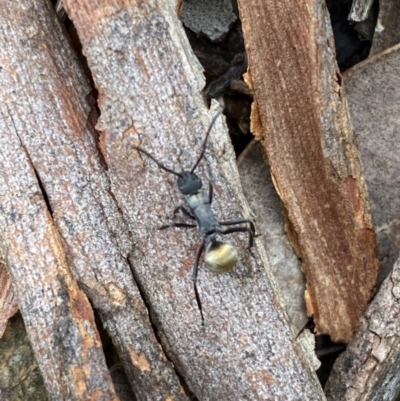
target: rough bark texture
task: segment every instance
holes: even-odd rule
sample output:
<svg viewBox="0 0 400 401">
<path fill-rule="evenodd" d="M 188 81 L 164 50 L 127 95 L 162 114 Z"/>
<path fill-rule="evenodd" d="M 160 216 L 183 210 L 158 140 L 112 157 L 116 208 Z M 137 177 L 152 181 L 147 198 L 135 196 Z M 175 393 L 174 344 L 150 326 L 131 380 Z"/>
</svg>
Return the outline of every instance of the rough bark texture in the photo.
<svg viewBox="0 0 400 401">
<path fill-rule="evenodd" d="M 99 154 L 92 124 L 94 117 L 89 104 L 91 88 L 56 19 L 51 6 L 41 1 L 3 2 L 0 8 L 1 71 L 0 80 L 0 142 L 0 204 L 1 250 L 14 282 L 22 314 L 50 396 L 54 399 L 116 399 L 111 380 L 104 358 L 90 303 L 73 279 L 70 272 L 96 308 L 117 349 L 137 395 L 141 400 L 168 399 L 182 400 L 186 399 L 172 365 L 165 357 L 153 332 L 144 303 L 132 277 L 127 256 L 132 246 L 131 237 L 110 191 L 110 184 Z"/>
<path fill-rule="evenodd" d="M 396 400 L 400 392 L 400 377 L 398 373 L 400 368 L 400 258 L 396 263 L 391 273 L 382 285 L 378 293 L 362 318 L 359 330 L 345 351 L 336 361 L 326 387 L 327 398 L 332 401 L 367 401 Z"/>
<path fill-rule="evenodd" d="M 131 256 L 132 270 L 145 298 L 165 351 L 175 364 L 187 386 L 199 400 L 273 400 L 324 399 L 315 376 L 302 360 L 300 349 L 292 343 L 292 334 L 277 299 L 273 295 L 262 261 L 266 264 L 264 251 L 258 240 L 252 254 L 247 249 L 247 236 L 232 236 L 240 251 L 241 262 L 230 274 L 215 275 L 200 266 L 199 287 L 205 315 L 205 328 L 201 327 L 200 315 L 196 305 L 190 275 L 199 241 L 198 232 L 181 230 L 158 231 L 157 227 L 169 220 L 175 207 L 184 201 L 176 187 L 176 178 L 157 168 L 154 162 L 133 150 L 132 145 L 140 145 L 167 166 L 178 171 L 191 167 L 198 156 L 205 132 L 215 111 L 207 112 L 200 93 L 204 83 L 200 67 L 191 50 L 176 15 L 176 1 L 83 1 L 71 0 L 65 2 L 69 14 L 76 26 L 99 94 L 101 145 L 109 170 L 113 193 L 133 235 L 135 247 Z M 241 191 L 234 155 L 224 124 L 219 117 L 211 134 L 205 158 L 197 170 L 203 179 L 210 178 L 214 185 L 215 209 L 222 220 L 250 215 Z"/>
<path fill-rule="evenodd" d="M 52 221 L 45 202 L 32 164 L 18 134 L 25 128 L 17 130 L 18 124 L 17 114 L 9 105 L 2 101 L 0 107 L 1 118 L 0 123 L 0 189 L 0 209 L 1 249 L 14 284 L 19 306 L 31 341 L 51 398 L 55 400 L 68 398 L 72 400 L 93 399 L 96 393 L 102 394 L 108 401 L 114 399 L 112 382 L 109 377 L 105 361 L 90 304 L 71 277 L 58 233 Z M 7 98 L 5 91 L 13 90 L 12 86 L 2 80 L 0 92 L 1 99 Z M 5 64 L 2 51 L 0 63 L 5 71 L 8 66 L 15 68 L 15 63 Z M 1 21 L 0 25 L 7 29 L 6 19 Z M 0 36 L 5 42 L 4 31 L 0 31 Z"/>
<path fill-rule="evenodd" d="M 378 268 L 375 239 L 367 206 L 367 197 L 359 160 L 353 142 L 345 100 L 342 96 L 341 81 L 334 57 L 333 42 L 329 18 L 323 1 L 302 2 L 263 0 L 239 1 L 239 6 L 255 96 L 258 103 L 264 133 L 263 144 L 267 152 L 275 184 L 297 234 L 302 253 L 303 265 L 307 280 L 307 307 L 314 318 L 318 332 L 330 334 L 334 341 L 348 342 L 358 326 L 359 319 L 372 295 Z"/>
<path fill-rule="evenodd" d="M 38 174 L 31 156 L 29 147 L 34 144 L 39 152 L 50 146 L 49 142 L 41 140 L 40 136 L 53 131 L 49 124 L 49 101 L 59 79 L 58 73 L 48 74 L 52 59 L 51 44 L 46 48 L 43 44 L 53 31 L 41 23 L 46 10 L 40 5 L 38 10 L 24 2 L 10 3 L 3 1 L 0 7 L 0 40 L 2 44 L 0 52 L 1 74 L 0 79 L 0 203 L 1 252 L 13 281 L 19 305 L 34 351 L 42 372 L 50 398 L 55 400 L 66 399 L 74 400 L 95 399 L 100 396 L 108 400 L 116 399 L 108 372 L 90 303 L 71 276 L 59 234 L 53 223 L 38 180 Z M 59 132 L 54 128 L 54 139 L 59 137 Z M 55 112 L 52 116 L 56 122 L 58 117 Z M 35 158 L 41 156 L 32 154 Z"/>
</svg>

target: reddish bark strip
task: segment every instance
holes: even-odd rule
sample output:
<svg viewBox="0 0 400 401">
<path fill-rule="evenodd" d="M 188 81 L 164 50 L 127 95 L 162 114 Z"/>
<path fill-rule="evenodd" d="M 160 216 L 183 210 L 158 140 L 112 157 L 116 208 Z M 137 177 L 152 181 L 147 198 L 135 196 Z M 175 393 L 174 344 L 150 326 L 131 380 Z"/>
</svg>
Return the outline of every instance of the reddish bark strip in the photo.
<svg viewBox="0 0 400 401">
<path fill-rule="evenodd" d="M 348 342 L 358 326 L 359 319 L 372 295 L 378 268 L 375 238 L 367 205 L 367 197 L 357 152 L 354 147 L 345 98 L 342 94 L 341 83 L 334 57 L 333 42 L 328 15 L 323 2 L 319 0 L 309 1 L 239 0 L 239 4 L 251 76 L 264 132 L 263 145 L 267 152 L 276 186 L 297 234 L 302 251 L 303 265 L 308 284 L 306 300 L 319 332 L 330 334 L 334 341 Z"/>
</svg>

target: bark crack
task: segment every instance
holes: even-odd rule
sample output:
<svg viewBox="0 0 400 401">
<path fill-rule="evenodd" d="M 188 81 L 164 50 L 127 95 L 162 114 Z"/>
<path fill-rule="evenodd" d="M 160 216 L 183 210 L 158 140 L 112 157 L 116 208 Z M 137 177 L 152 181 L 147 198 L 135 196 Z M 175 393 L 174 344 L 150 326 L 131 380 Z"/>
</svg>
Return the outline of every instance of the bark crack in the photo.
<svg viewBox="0 0 400 401">
<path fill-rule="evenodd" d="M 171 364 L 179 380 L 180 384 L 184 390 L 186 396 L 192 401 L 198 401 L 197 397 L 193 393 L 189 388 L 185 380 L 183 375 L 178 371 L 173 360 L 171 360 L 164 347 L 161 339 L 158 333 L 158 328 L 156 323 L 153 318 L 152 308 L 147 298 L 144 290 L 141 285 L 134 268 L 132 265 L 128 255 L 126 259 L 128 265 L 131 271 L 135 284 L 136 284 L 142 299 L 145 306 L 148 311 L 148 315 L 151 327 L 152 327 L 154 335 L 157 341 L 161 348 L 163 353 L 167 359 Z"/>
</svg>

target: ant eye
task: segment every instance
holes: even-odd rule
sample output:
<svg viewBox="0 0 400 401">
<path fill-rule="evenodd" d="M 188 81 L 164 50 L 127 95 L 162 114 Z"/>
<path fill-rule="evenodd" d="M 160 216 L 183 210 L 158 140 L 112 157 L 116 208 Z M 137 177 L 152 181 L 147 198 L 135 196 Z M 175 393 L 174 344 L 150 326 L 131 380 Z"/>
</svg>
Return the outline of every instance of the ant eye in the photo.
<svg viewBox="0 0 400 401">
<path fill-rule="evenodd" d="M 205 255 L 205 262 L 208 268 L 215 273 L 223 273 L 228 271 L 232 269 L 236 264 L 238 260 L 238 253 L 236 248 L 232 245 L 228 243 L 216 241 L 208 246 Z"/>
</svg>

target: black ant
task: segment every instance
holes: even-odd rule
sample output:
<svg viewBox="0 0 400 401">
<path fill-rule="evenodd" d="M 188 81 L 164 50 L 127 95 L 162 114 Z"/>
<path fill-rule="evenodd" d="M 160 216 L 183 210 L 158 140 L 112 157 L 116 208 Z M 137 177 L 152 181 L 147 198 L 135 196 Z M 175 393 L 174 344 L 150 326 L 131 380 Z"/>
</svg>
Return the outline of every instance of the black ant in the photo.
<svg viewBox="0 0 400 401">
<path fill-rule="evenodd" d="M 181 211 L 187 219 L 195 220 L 197 224 L 191 224 L 175 222 L 159 228 L 164 229 L 172 227 L 185 228 L 198 228 L 202 238 L 202 242 L 197 252 L 192 274 L 192 278 L 197 303 L 201 316 L 203 326 L 204 324 L 204 318 L 200 298 L 197 287 L 197 278 L 199 262 L 202 253 L 206 248 L 205 259 L 205 264 L 212 271 L 216 273 L 223 273 L 229 271 L 236 265 L 238 258 L 238 253 L 236 248 L 230 244 L 216 239 L 217 235 L 223 235 L 238 232 L 247 232 L 249 235 L 249 248 L 253 247 L 253 239 L 255 232 L 254 223 L 247 219 L 243 219 L 220 222 L 216 219 L 211 208 L 213 193 L 213 188 L 210 181 L 208 194 L 202 187 L 202 181 L 194 172 L 204 155 L 208 138 L 212 128 L 216 120 L 222 112 L 221 109 L 213 118 L 207 131 L 200 156 L 190 171 L 184 171 L 179 173 L 168 168 L 158 161 L 149 153 L 139 147 L 134 146 L 134 149 L 144 154 L 156 163 L 159 168 L 177 176 L 177 182 L 179 190 L 183 194 L 190 209 L 190 212 L 184 206 L 178 206 L 174 212 Z M 232 227 L 224 230 L 221 226 L 234 226 L 241 224 L 248 224 L 249 226 Z"/>
</svg>

